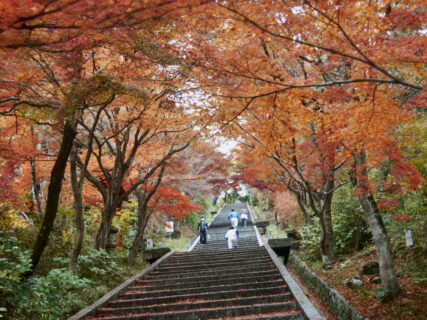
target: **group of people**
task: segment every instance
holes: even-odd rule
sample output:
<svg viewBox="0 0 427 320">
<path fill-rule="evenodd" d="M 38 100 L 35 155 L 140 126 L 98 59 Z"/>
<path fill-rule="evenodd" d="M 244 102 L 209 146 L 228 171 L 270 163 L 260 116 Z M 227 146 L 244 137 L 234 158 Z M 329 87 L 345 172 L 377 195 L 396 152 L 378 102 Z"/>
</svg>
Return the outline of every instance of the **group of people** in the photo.
<svg viewBox="0 0 427 320">
<path fill-rule="evenodd" d="M 237 243 L 239 236 L 238 225 L 239 215 L 240 213 L 240 219 L 242 223 L 242 227 L 246 229 L 248 218 L 248 210 L 244 208 L 240 210 L 239 214 L 232 208 L 228 215 L 228 220 L 230 221 L 231 225 L 225 236 L 226 241 L 227 240 L 229 249 L 237 248 Z M 198 225 L 198 231 L 200 235 L 200 243 L 205 244 L 207 243 L 207 239 L 208 225 L 203 216 L 202 216 L 200 221 Z"/>
</svg>

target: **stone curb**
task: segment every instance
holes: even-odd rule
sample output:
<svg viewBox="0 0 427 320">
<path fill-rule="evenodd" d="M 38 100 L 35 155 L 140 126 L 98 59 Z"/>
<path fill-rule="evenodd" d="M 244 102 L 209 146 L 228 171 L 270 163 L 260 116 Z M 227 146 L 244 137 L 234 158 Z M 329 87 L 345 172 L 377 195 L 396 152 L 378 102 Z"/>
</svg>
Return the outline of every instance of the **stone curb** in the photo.
<svg viewBox="0 0 427 320">
<path fill-rule="evenodd" d="M 255 224 L 255 219 L 251 209 L 248 203 L 246 202 L 247 207 L 250 214 L 253 225 L 253 227 L 255 231 L 259 246 L 263 246 L 264 244 L 260 233 L 259 232 L 259 231 Z"/>
<path fill-rule="evenodd" d="M 130 286 L 134 284 L 136 280 L 140 278 L 146 274 L 152 271 L 162 262 L 172 255 L 176 251 L 171 251 L 163 256 L 155 262 L 137 274 L 127 280 L 109 292 L 89 306 L 83 309 L 76 314 L 67 319 L 70 320 L 81 320 L 95 312 L 97 308 L 104 306 L 109 300 L 114 298 L 118 296 L 120 292 L 126 289 Z"/>
<path fill-rule="evenodd" d="M 269 254 L 271 258 L 287 284 L 294 297 L 297 302 L 297 304 L 302 311 L 306 319 L 311 320 L 326 320 L 318 311 L 313 305 L 303 292 L 276 254 L 271 248 L 268 244 L 263 244 Z"/>
<path fill-rule="evenodd" d="M 310 270 L 307 265 L 296 256 L 294 255 L 290 255 L 289 262 L 293 269 L 302 279 L 306 285 L 310 288 L 323 300 L 330 310 L 337 318 L 337 320 L 370 320 L 363 317 L 358 314 L 356 309 L 349 304 L 336 290 L 330 288 L 328 284 Z"/>
</svg>

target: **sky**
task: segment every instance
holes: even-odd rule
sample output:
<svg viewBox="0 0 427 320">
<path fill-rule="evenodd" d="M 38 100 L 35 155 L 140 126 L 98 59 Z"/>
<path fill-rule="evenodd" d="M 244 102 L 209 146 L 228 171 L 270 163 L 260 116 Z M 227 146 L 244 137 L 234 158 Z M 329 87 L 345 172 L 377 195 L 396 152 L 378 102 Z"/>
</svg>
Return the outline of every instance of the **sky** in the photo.
<svg viewBox="0 0 427 320">
<path fill-rule="evenodd" d="M 232 140 L 223 140 L 225 141 L 221 141 L 219 147 L 216 149 L 219 151 L 226 154 L 226 155 L 230 155 L 230 150 L 234 148 L 238 143 L 236 141 Z"/>
</svg>

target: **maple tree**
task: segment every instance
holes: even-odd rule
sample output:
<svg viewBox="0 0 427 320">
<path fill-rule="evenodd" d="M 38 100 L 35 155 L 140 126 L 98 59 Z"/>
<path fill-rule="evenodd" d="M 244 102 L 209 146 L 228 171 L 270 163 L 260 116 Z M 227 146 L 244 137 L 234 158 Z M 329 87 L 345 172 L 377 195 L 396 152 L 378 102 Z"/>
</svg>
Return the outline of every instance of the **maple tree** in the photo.
<svg viewBox="0 0 427 320">
<path fill-rule="evenodd" d="M 273 117 L 279 113 L 278 120 L 283 123 L 282 131 L 270 140 L 279 141 L 288 135 L 303 134 L 305 124 L 318 117 L 316 130 L 324 130 L 329 142 L 343 149 L 343 157 L 352 158 L 357 178 L 352 180 L 355 185 L 373 233 L 381 268 L 384 289 L 394 295 L 400 291 L 393 264 L 389 243 L 368 184 L 366 166 L 374 166 L 387 157 L 387 148 L 390 140 L 389 131 L 412 116 L 402 106 L 406 104 L 413 108 L 421 107 L 425 98 L 425 51 L 423 47 L 426 38 L 421 34 L 425 14 L 420 1 L 414 1 L 409 4 L 380 1 L 375 3 L 355 1 L 338 2 L 332 1 L 266 1 L 218 1 L 207 10 L 197 12 L 198 24 L 191 18 L 183 21 L 183 29 L 190 23 L 198 25 L 198 32 L 184 39 L 192 43 L 189 56 L 193 64 L 203 71 L 196 76 L 218 109 L 218 121 L 226 125 L 241 117 L 246 121 L 250 114 L 264 113 L 265 117 Z M 260 134 L 264 137 L 273 130 L 265 130 Z M 200 31 L 202 20 L 206 28 Z"/>
<path fill-rule="evenodd" d="M 22 209 L 42 223 L 33 248 L 32 266 L 34 270 L 49 239 L 59 204 L 67 204 L 63 183 L 69 158 L 77 231 L 69 269 L 74 270 L 84 234 L 83 205 L 96 202 L 103 210 L 95 247 L 105 248 L 114 214 L 130 195 L 141 199 L 138 233 L 139 240 L 151 212 L 172 210 L 176 199 L 189 203 L 177 189 L 189 194 L 200 190 L 219 193 L 221 189 L 236 188 L 242 181 L 261 190 L 286 188 L 294 194 L 307 222 L 310 218 L 309 210 L 321 218 L 323 262 L 334 262 L 332 226 L 330 214 L 333 192 L 344 182 L 342 173 L 346 171 L 367 217 L 376 247 L 384 289 L 395 296 L 399 290 L 389 242 L 379 209 L 396 209 L 396 195 L 406 190 L 415 190 L 424 182 L 415 167 L 406 161 L 396 141 L 395 129 L 413 118 L 415 112 L 424 107 L 427 95 L 425 83 L 425 29 L 426 13 L 422 1 L 401 2 L 379 1 L 239 0 L 169 0 L 135 1 L 36 0 L 20 1 L 6 0 L 0 4 L 0 202 Z M 195 156 L 189 142 L 210 137 L 201 133 L 206 128 L 247 145 L 241 153 L 242 174 L 228 178 L 230 162 L 205 144 Z M 371 169 L 388 167 L 382 186 L 389 197 L 376 203 L 376 189 L 369 177 Z M 131 252 L 138 252 L 138 241 Z"/>
<path fill-rule="evenodd" d="M 148 4 L 130 1 L 99 1 L 93 2 L 69 0 L 56 1 L 28 1 L 17 3 L 13 1 L 4 1 L 0 6 L 0 12 L 2 16 L 0 32 L 2 65 L 0 112 L 4 115 L 13 113 L 32 118 L 39 122 L 51 124 L 57 120 L 56 126 L 62 129 L 62 142 L 51 174 L 45 210 L 41 228 L 33 249 L 32 269 L 35 268 L 46 244 L 55 218 L 66 164 L 76 132 L 78 112 L 85 109 L 85 101 L 91 94 L 82 87 L 90 88 L 98 78 L 95 75 L 103 72 L 109 64 L 108 57 L 105 53 L 106 48 L 122 54 L 113 56 L 122 60 L 131 56 L 144 60 L 148 55 L 163 64 L 168 58 L 161 55 L 158 47 L 151 45 L 145 41 L 147 35 L 153 34 L 162 23 L 160 18 L 175 11 L 197 5 L 199 1 L 152 1 Z M 116 63 L 107 72 L 119 75 Z M 84 20 L 75 18 L 84 12 Z M 98 55 L 104 66 L 99 68 Z M 126 73 L 122 72 L 120 76 L 126 78 Z M 45 112 L 50 109 L 51 113 Z"/>
</svg>

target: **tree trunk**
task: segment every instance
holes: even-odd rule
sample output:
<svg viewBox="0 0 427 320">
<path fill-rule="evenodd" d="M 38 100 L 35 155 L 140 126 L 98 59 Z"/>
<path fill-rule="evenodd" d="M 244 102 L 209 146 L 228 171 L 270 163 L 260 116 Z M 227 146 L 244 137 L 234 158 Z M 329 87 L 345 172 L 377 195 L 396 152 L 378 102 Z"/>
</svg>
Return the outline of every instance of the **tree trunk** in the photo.
<svg viewBox="0 0 427 320">
<path fill-rule="evenodd" d="M 143 235 L 148 221 L 151 215 L 151 210 L 147 215 L 148 207 L 148 203 L 159 187 L 165 170 L 166 164 L 167 163 L 163 162 L 156 182 L 152 189 L 148 194 L 140 189 L 135 190 L 135 194 L 137 198 L 138 202 L 138 220 L 137 233 L 133 242 L 129 253 L 128 260 L 129 264 L 133 264 L 136 258 L 138 250 L 143 240 Z"/>
<path fill-rule="evenodd" d="M 64 126 L 62 139 L 60 149 L 53 168 L 51 172 L 50 185 L 49 183 L 45 212 L 37 237 L 34 244 L 31 259 L 32 263 L 30 271 L 26 273 L 26 276 L 30 276 L 37 266 L 44 250 L 47 245 L 54 223 L 56 216 L 59 203 L 59 198 L 62 187 L 63 180 L 68 158 L 71 150 L 76 133 L 75 127 L 68 122 L 66 122 Z"/>
<path fill-rule="evenodd" d="M 325 201 L 323 212 L 320 216 L 320 224 L 322 233 L 321 236 L 321 241 L 322 261 L 324 266 L 328 266 L 334 264 L 336 260 L 334 252 L 334 238 L 332 222 L 331 211 L 332 195 L 327 195 Z"/>
<path fill-rule="evenodd" d="M 139 211 L 137 231 L 135 238 L 130 249 L 128 258 L 128 262 L 130 265 L 134 263 L 143 240 L 143 235 L 145 230 L 146 222 L 146 217 L 147 207 L 145 204 L 142 209 L 143 210 L 137 210 Z"/>
<path fill-rule="evenodd" d="M 331 211 L 333 193 L 334 189 L 334 185 L 333 174 L 328 177 L 328 179 L 319 191 L 314 191 L 309 194 L 310 198 L 310 206 L 313 211 L 319 217 L 319 221 L 321 229 L 321 240 L 320 242 L 323 266 L 326 267 L 331 265 L 336 262 L 334 251 L 334 238 Z"/>
<path fill-rule="evenodd" d="M 297 199 L 299 206 L 303 213 L 304 223 L 305 224 L 313 224 L 313 221 L 309 212 L 309 210 L 305 201 L 303 197 L 303 195 L 296 191 L 294 193 Z"/>
<path fill-rule="evenodd" d="M 32 181 L 32 185 L 33 197 L 36 203 L 37 207 L 37 216 L 39 220 L 38 220 L 39 222 L 43 215 L 40 197 L 40 185 L 37 181 L 36 166 L 35 157 L 34 157 L 30 159 L 31 167 Z"/>
<path fill-rule="evenodd" d="M 83 211 L 82 190 L 82 186 L 78 183 L 77 174 L 77 166 L 76 162 L 77 150 L 75 149 L 71 152 L 70 163 L 70 169 L 71 181 L 74 198 L 74 203 L 75 215 L 74 215 L 76 227 L 76 231 L 74 244 L 70 258 L 69 265 L 69 269 L 73 274 L 77 274 L 77 265 L 78 257 L 82 248 L 83 244 L 84 234 L 84 220 Z"/>
<path fill-rule="evenodd" d="M 364 152 L 359 153 L 361 154 L 354 154 L 354 163 L 355 169 L 351 177 L 352 182 L 355 187 L 366 217 L 368 221 L 370 230 L 372 234 L 376 249 L 376 253 L 379 261 L 380 274 L 382 281 L 384 291 L 390 293 L 392 297 L 398 295 L 400 292 L 400 288 L 395 270 L 389 239 L 386 232 L 383 221 L 379 212 L 374 198 L 373 197 L 366 184 L 368 180 L 368 175 L 365 167 L 366 161 L 366 156 Z"/>
<path fill-rule="evenodd" d="M 95 249 L 99 250 L 100 249 L 106 249 L 106 247 L 109 235 L 109 231 L 111 226 L 110 220 L 111 210 L 108 208 L 104 207 L 104 211 L 102 215 L 102 218 L 100 226 L 97 233 L 95 244 Z M 114 216 L 114 212 L 112 215 Z"/>
</svg>

